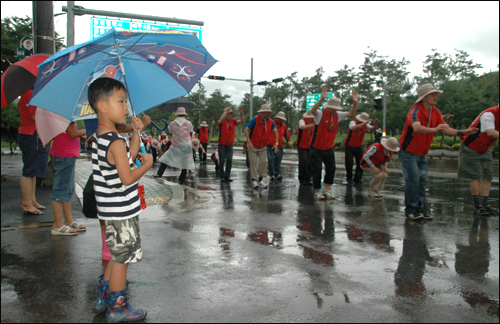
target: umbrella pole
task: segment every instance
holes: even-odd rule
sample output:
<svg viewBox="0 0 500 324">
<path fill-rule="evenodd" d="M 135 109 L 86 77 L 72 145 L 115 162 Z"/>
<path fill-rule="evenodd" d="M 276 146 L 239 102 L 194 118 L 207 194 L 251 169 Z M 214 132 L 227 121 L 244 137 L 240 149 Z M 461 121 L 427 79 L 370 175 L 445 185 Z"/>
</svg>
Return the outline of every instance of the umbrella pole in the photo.
<svg viewBox="0 0 500 324">
<path fill-rule="evenodd" d="M 115 44 L 116 50 L 117 50 L 120 68 L 122 72 L 127 90 L 129 89 L 128 84 L 126 79 L 126 75 L 124 65 L 122 61 L 121 55 L 118 46 L 119 48 L 118 44 Z M 142 141 L 141 135 L 138 129 L 137 130 L 139 136 L 140 148 L 140 149 L 142 153 L 146 154 L 146 151 L 144 145 Z M 131 95 L 129 90 L 128 93 L 130 100 L 130 105 L 132 110 L 133 116 L 134 117 L 136 117 L 135 110 L 134 111 Z M 137 158 L 136 163 L 140 168 L 141 164 Z"/>
</svg>

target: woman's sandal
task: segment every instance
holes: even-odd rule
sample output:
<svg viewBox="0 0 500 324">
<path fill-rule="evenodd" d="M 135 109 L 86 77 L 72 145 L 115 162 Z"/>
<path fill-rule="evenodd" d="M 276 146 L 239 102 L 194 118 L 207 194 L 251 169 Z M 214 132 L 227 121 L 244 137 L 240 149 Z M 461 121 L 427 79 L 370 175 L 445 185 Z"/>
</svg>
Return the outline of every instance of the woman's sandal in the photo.
<svg viewBox="0 0 500 324">
<path fill-rule="evenodd" d="M 46 207 L 42 205 L 38 205 L 38 206 L 33 205 L 34 207 L 40 210 L 42 210 L 46 209 Z"/>
<path fill-rule="evenodd" d="M 58 229 L 52 229 L 51 231 L 51 235 L 62 235 L 66 236 L 73 235 L 77 235 L 77 232 L 70 232 L 70 227 L 66 225 L 64 225 L 64 226 Z"/>
<path fill-rule="evenodd" d="M 79 227 L 82 225 L 78 224 L 75 220 L 74 222 L 68 225 L 65 226 L 67 226 L 78 231 L 86 231 L 86 227 L 82 228 Z"/>
<path fill-rule="evenodd" d="M 45 214 L 41 211 L 35 208 L 35 210 L 34 211 L 30 211 L 24 208 L 22 208 L 24 213 L 26 214 L 35 215 L 41 215 Z"/>
</svg>

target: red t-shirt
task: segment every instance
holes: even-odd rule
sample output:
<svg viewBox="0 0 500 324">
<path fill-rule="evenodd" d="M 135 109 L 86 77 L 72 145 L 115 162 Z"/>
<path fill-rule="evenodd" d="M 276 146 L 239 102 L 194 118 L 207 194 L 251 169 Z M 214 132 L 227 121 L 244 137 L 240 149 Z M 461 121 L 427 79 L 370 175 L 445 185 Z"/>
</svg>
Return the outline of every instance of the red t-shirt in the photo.
<svg viewBox="0 0 500 324">
<path fill-rule="evenodd" d="M 31 115 L 35 115 L 37 107 L 28 105 L 32 95 L 33 90 L 31 89 L 24 93 L 18 103 L 18 107 L 20 112 L 20 126 L 17 132 L 21 134 L 33 135 L 36 129 L 36 125 L 35 121 L 31 120 L 29 116 Z"/>
</svg>

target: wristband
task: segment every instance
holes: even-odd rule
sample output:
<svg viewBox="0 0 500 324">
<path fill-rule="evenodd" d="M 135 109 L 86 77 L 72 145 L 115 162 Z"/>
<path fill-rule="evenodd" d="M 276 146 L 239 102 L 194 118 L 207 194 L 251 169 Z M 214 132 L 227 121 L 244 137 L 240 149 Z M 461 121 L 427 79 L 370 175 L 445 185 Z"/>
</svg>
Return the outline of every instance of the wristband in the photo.
<svg viewBox="0 0 500 324">
<path fill-rule="evenodd" d="M 463 136 L 463 132 L 465 131 L 462 130 L 457 130 L 457 136 L 462 137 Z"/>
</svg>

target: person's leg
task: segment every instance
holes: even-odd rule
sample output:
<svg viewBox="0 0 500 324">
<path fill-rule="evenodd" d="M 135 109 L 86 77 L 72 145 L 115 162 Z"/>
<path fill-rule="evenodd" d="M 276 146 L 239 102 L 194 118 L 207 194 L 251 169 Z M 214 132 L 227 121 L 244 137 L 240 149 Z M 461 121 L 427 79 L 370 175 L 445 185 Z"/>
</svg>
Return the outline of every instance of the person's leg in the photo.
<svg viewBox="0 0 500 324">
<path fill-rule="evenodd" d="M 225 174 L 225 170 L 226 152 L 226 145 L 222 145 L 220 144 L 218 145 L 219 153 L 219 163 L 220 179 L 224 179 Z"/>
<path fill-rule="evenodd" d="M 346 174 L 346 178 L 347 182 L 351 182 L 352 181 L 352 177 L 353 157 L 353 149 L 351 146 L 347 145 L 345 145 L 345 162 Z"/>
<path fill-rule="evenodd" d="M 158 153 L 157 155 L 157 149 L 155 148 L 151 148 L 153 159 L 153 163 L 156 163 L 157 157 Z"/>
<path fill-rule="evenodd" d="M 259 177 L 258 181 L 260 182 L 262 179 L 262 178 L 266 177 L 266 169 L 267 163 L 266 159 L 267 153 L 266 148 L 261 148 L 263 149 L 259 149 L 258 155 L 259 163 Z"/>
<path fill-rule="evenodd" d="M 322 158 L 322 160 L 325 166 L 324 187 L 323 192 L 328 192 L 330 188 L 334 181 L 335 169 L 336 171 L 335 154 L 333 148 L 332 149 L 324 151 Z"/>
<path fill-rule="evenodd" d="M 225 179 L 227 180 L 230 178 L 231 174 L 232 165 L 233 155 L 233 145 L 227 145 L 226 150 L 226 162 Z"/>
<path fill-rule="evenodd" d="M 26 177 L 22 176 L 20 182 L 21 191 L 22 195 L 22 208 L 30 212 L 34 212 L 36 208 L 33 205 L 32 201 L 34 187 L 36 187 L 36 177 Z"/>
<path fill-rule="evenodd" d="M 322 160 L 321 151 L 317 149 L 313 148 L 311 150 L 311 167 L 313 179 L 313 186 L 316 192 L 319 192 L 321 188 L 321 182 L 322 164 Z"/>
<path fill-rule="evenodd" d="M 250 169 L 251 179 L 254 180 L 258 180 L 258 166 L 259 168 L 258 161 L 258 157 L 256 152 L 255 151 L 256 149 L 254 148 L 253 150 L 249 152 L 249 157 Z"/>
<path fill-rule="evenodd" d="M 354 179 L 353 179 L 355 183 L 358 182 L 358 183 L 362 181 L 363 170 L 360 165 L 363 154 L 362 147 L 361 147 L 354 149 L 353 153 L 356 163 L 356 168 L 355 172 Z"/>
<path fill-rule="evenodd" d="M 417 166 L 419 171 L 418 194 L 418 211 L 423 212 L 424 212 L 424 205 L 426 193 L 426 186 L 428 179 L 428 164 L 426 156 L 425 155 L 423 156 L 419 156 L 417 159 Z"/>
<path fill-rule="evenodd" d="M 269 176 L 272 178 L 270 179 L 274 179 L 275 175 L 275 169 L 274 171 L 275 165 L 275 155 L 273 147 L 269 145 L 266 146 L 267 150 L 267 163 Z"/>
<path fill-rule="evenodd" d="M 306 149 L 300 148 L 299 147 L 297 148 L 298 152 L 299 165 L 298 168 L 298 178 L 300 183 L 302 184 L 306 182 L 307 181 L 306 172 L 307 174 L 306 167 L 306 163 L 305 158 L 306 152 L 305 154 Z"/>
<path fill-rule="evenodd" d="M 274 166 L 275 175 L 279 178 L 283 177 L 282 176 L 281 168 L 281 164 L 283 156 L 283 147 L 279 148 L 278 147 L 278 152 L 275 156 L 275 168 Z"/>
<path fill-rule="evenodd" d="M 179 182 L 180 184 L 184 184 L 186 177 L 187 173 L 187 169 L 183 169 L 182 168 L 181 173 L 179 177 Z"/>
<path fill-rule="evenodd" d="M 399 159 L 403 173 L 405 184 L 405 208 L 406 214 L 415 213 L 419 211 L 419 202 L 418 204 L 419 196 L 419 182 L 420 176 L 418 166 L 417 167 L 416 155 L 400 150 L 398 154 Z"/>
<path fill-rule="evenodd" d="M 167 166 L 165 163 L 161 162 L 160 161 L 160 165 L 159 168 L 157 172 L 157 177 L 162 177 L 165 170 Z"/>
<path fill-rule="evenodd" d="M 199 157 L 200 164 L 203 164 L 203 160 L 204 162 L 203 157 L 204 159 L 202 151 L 203 143 L 200 143 L 200 145 L 198 149 Z"/>
<path fill-rule="evenodd" d="M 36 186 L 36 151 L 37 147 L 36 136 L 23 134 L 18 134 L 17 142 L 22 153 L 23 166 L 21 179 L 20 181 L 20 185 L 22 197 L 22 209 L 31 212 L 36 212 L 36 207 L 33 206 L 33 199 L 34 195 L 33 190 Z"/>
</svg>

